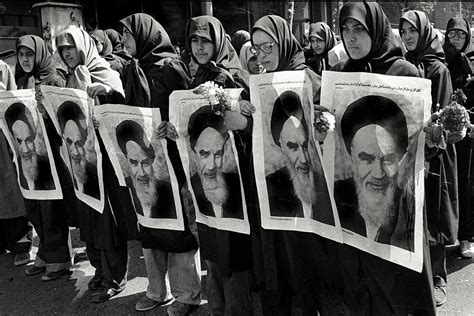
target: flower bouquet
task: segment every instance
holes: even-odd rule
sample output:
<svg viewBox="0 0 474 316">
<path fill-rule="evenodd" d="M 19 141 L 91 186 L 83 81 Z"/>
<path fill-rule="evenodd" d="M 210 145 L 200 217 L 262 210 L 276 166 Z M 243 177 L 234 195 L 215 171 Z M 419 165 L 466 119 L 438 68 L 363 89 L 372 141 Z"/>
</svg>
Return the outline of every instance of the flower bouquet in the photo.
<svg viewBox="0 0 474 316">
<path fill-rule="evenodd" d="M 329 131 L 333 131 L 335 127 L 335 118 L 333 114 L 327 111 L 315 111 L 315 116 L 313 124 L 314 130 L 314 135 L 315 139 L 319 142 L 323 142 L 326 136 Z"/>
<path fill-rule="evenodd" d="M 439 122 L 447 133 L 447 143 L 455 143 L 463 139 L 466 135 L 468 128 L 471 128 L 469 113 L 467 109 L 456 101 L 456 96 L 453 96 L 453 101 L 447 106 L 442 109 L 439 114 Z"/>
<path fill-rule="evenodd" d="M 225 111 L 236 111 L 236 105 L 232 105 L 231 99 L 228 93 L 221 87 L 213 82 L 209 81 L 200 85 L 195 89 L 193 91 L 194 93 L 199 94 L 207 98 L 212 109 L 216 115 L 224 116 Z"/>
</svg>

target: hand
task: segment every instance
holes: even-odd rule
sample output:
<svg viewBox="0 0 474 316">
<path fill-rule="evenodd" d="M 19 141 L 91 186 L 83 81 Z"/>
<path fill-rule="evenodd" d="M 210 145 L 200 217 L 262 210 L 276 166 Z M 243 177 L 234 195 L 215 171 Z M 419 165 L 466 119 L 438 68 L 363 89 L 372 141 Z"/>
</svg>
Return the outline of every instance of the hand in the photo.
<svg viewBox="0 0 474 316">
<path fill-rule="evenodd" d="M 96 82 L 91 84 L 87 87 L 87 91 L 88 95 L 92 98 L 94 98 L 100 95 L 107 95 L 111 93 L 112 92 L 112 88 L 107 85 L 100 83 Z"/>
<path fill-rule="evenodd" d="M 39 85 L 36 89 L 35 87 L 35 98 L 37 106 L 38 111 L 40 112 L 43 117 L 43 118 L 48 119 L 49 117 L 49 116 L 42 102 L 43 102 L 44 97 L 39 87 Z"/>
<path fill-rule="evenodd" d="M 170 122 L 164 121 L 163 121 L 154 132 L 153 138 L 157 140 L 160 140 L 164 138 L 168 138 L 172 140 L 176 140 L 179 136 L 175 128 Z"/>
<path fill-rule="evenodd" d="M 92 116 L 93 125 L 95 129 L 99 129 L 100 124 L 99 121 L 94 117 L 96 116 Z"/>
<path fill-rule="evenodd" d="M 428 147 L 437 147 L 442 143 L 443 137 L 443 129 L 442 125 L 439 124 L 434 122 L 430 122 L 427 126 L 424 127 L 423 131 L 426 133 L 425 138 L 425 142 Z"/>
<path fill-rule="evenodd" d="M 240 100 L 239 102 L 240 110 L 241 114 L 245 116 L 252 116 L 255 112 L 256 109 L 255 108 L 249 101 L 245 100 Z"/>
</svg>

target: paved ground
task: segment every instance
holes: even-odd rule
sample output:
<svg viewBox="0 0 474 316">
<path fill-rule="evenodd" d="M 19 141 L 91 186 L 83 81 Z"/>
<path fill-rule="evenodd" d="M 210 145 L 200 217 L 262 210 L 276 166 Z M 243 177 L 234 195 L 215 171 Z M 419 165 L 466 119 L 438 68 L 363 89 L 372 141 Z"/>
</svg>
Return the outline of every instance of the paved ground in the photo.
<svg viewBox="0 0 474 316">
<path fill-rule="evenodd" d="M 85 257 L 83 245 L 78 241 L 77 231 L 73 231 L 73 243 L 76 253 L 76 262 L 72 270 L 72 274 L 69 278 L 63 277 L 56 281 L 50 282 L 42 282 L 39 276 L 27 277 L 24 273 L 25 267 L 13 267 L 13 257 L 9 254 L 0 255 L 0 315 L 55 315 L 147 315 L 166 315 L 166 306 L 147 313 L 137 313 L 134 309 L 135 304 L 144 294 L 147 285 L 146 272 L 140 246 L 138 242 L 130 242 L 129 246 L 130 254 L 128 282 L 125 290 L 108 302 L 101 304 L 93 304 L 89 302 L 91 294 L 87 290 L 87 283 L 93 275 L 93 269 Z M 457 254 L 458 248 L 454 246 L 448 249 L 448 270 L 449 274 L 448 295 L 448 300 L 445 305 L 438 310 L 440 315 L 474 315 L 474 259 L 468 260 L 459 258 Z M 207 300 L 204 292 L 204 299 L 200 308 L 192 315 L 207 315 Z M 258 300 L 254 296 L 254 309 L 257 315 L 261 314 Z M 202 272 L 204 287 L 206 273 Z M 33 247 L 33 257 L 37 248 Z"/>
</svg>

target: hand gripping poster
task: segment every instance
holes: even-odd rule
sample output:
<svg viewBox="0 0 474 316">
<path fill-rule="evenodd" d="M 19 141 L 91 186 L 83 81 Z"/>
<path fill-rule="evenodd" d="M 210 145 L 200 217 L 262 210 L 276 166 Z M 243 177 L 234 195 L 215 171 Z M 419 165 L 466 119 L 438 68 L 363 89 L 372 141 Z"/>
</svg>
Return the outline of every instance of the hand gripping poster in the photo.
<svg viewBox="0 0 474 316">
<path fill-rule="evenodd" d="M 209 98 L 192 90 L 174 91 L 170 96 L 170 122 L 176 129 L 179 136 L 176 141 L 196 210 L 196 220 L 200 223 L 218 229 L 231 231 L 244 234 L 250 234 L 250 229 L 239 161 L 235 140 L 236 135 L 231 131 L 234 123 L 244 117 L 235 109 L 242 89 L 222 89 L 211 86 L 209 91 L 216 89 L 226 96 L 229 106 L 229 110 L 224 110 L 217 99 L 215 105 L 210 105 L 211 102 Z"/>
<path fill-rule="evenodd" d="M 102 157 L 92 120 L 92 114 L 93 100 L 88 98 L 87 92 L 75 89 L 46 86 L 41 86 L 41 91 L 44 97 L 43 103 L 58 133 L 62 138 L 61 155 L 70 172 L 74 187 L 74 191 L 78 199 L 97 211 L 102 214 L 104 206 L 104 189 L 102 169 Z"/>
<path fill-rule="evenodd" d="M 343 240 L 334 200 L 327 180 L 318 142 L 314 141 L 312 118 L 314 114 L 312 84 L 305 71 L 288 71 L 252 76 L 250 78 L 251 102 L 255 107 L 253 134 L 253 155 L 262 226 L 267 229 L 288 230 L 314 233 L 339 242 Z"/>
<path fill-rule="evenodd" d="M 329 133 L 324 143 L 325 160 L 334 164 L 330 177 L 334 183 L 334 194 L 343 231 L 344 243 L 416 271 L 421 271 L 423 259 L 422 250 L 423 228 L 424 174 L 424 151 L 425 135 L 423 127 L 430 117 L 431 99 L 430 80 L 408 77 L 398 77 L 364 73 L 342 73 L 326 71 L 322 75 L 321 103 L 334 113 L 336 121 L 335 131 Z"/>
<path fill-rule="evenodd" d="M 94 115 L 99 124 L 99 131 L 110 158 L 120 184 L 129 188 L 132 196 L 139 223 L 143 226 L 152 228 L 174 230 L 184 230 L 184 224 L 179 185 L 167 151 L 167 141 L 163 139 L 158 139 L 156 131 L 161 122 L 160 112 L 158 108 L 153 109 L 118 105 L 105 104 L 94 107 Z"/>
<path fill-rule="evenodd" d="M 57 172 L 44 122 L 42 116 L 37 110 L 34 90 L 20 90 L 16 91 L 4 91 L 0 92 L 0 126 L 6 137 L 13 154 L 13 160 L 16 166 L 17 176 L 19 186 L 24 197 L 28 199 L 44 200 L 61 199 L 63 196 Z"/>
</svg>

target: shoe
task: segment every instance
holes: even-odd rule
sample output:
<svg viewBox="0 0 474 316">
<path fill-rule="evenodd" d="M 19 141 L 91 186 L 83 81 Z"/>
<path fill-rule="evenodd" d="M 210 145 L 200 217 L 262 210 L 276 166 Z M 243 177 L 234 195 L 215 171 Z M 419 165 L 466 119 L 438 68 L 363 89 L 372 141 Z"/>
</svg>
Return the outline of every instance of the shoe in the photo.
<svg viewBox="0 0 474 316">
<path fill-rule="evenodd" d="M 88 283 L 88 287 L 90 291 L 94 292 L 100 290 L 102 287 L 102 282 L 103 278 L 101 275 L 97 275 L 97 273 Z"/>
<path fill-rule="evenodd" d="M 111 298 L 121 292 L 119 291 L 117 291 L 111 288 L 107 289 L 109 290 L 105 290 L 101 292 L 93 294 L 91 300 L 92 303 L 101 303 L 107 301 Z"/>
<path fill-rule="evenodd" d="M 462 240 L 460 243 L 460 248 L 459 246 L 461 258 L 462 257 L 465 258 L 472 258 L 474 254 L 470 241 L 466 240 Z"/>
<path fill-rule="evenodd" d="M 441 306 L 445 303 L 447 298 L 446 285 L 439 284 L 435 284 L 434 289 L 434 294 L 436 305 L 437 307 Z"/>
<path fill-rule="evenodd" d="M 198 308 L 199 305 L 195 305 L 182 303 L 177 301 L 175 301 L 167 308 L 167 312 L 169 316 L 184 316 L 188 315 L 193 311 Z"/>
<path fill-rule="evenodd" d="M 145 295 L 136 303 L 135 308 L 138 311 L 147 311 L 159 306 L 165 305 L 170 302 L 173 298 L 162 300 L 164 301 L 156 301 L 154 300 L 149 298 Z"/>
<path fill-rule="evenodd" d="M 33 266 L 25 270 L 25 274 L 28 276 L 33 276 L 42 273 L 46 271 L 46 267 L 42 267 L 34 266 L 33 264 Z"/>
<path fill-rule="evenodd" d="M 21 266 L 26 264 L 30 262 L 30 253 L 28 252 L 23 252 L 25 253 L 20 253 L 15 255 L 14 261 L 14 265 L 17 266 Z"/>
<path fill-rule="evenodd" d="M 68 269 L 70 268 L 68 268 L 61 270 L 52 272 L 48 272 L 44 275 L 41 278 L 42 281 L 51 281 L 56 279 L 62 276 L 63 275 L 69 274 L 72 272 Z"/>
</svg>

